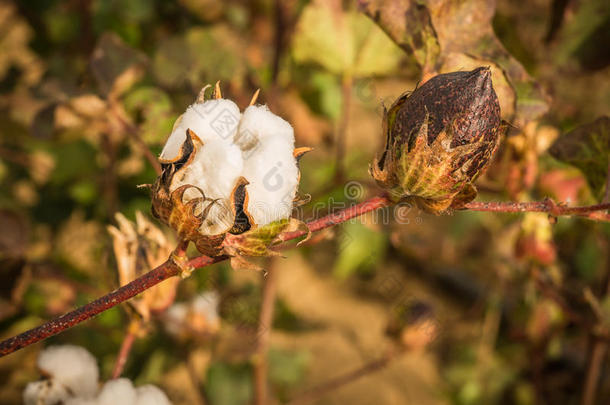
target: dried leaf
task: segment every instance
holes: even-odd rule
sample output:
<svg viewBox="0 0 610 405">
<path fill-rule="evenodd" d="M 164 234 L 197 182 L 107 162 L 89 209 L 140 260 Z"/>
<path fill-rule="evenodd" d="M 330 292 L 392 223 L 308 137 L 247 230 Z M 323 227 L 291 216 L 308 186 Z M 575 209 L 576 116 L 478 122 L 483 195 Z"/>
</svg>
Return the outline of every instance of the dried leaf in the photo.
<svg viewBox="0 0 610 405">
<path fill-rule="evenodd" d="M 313 62 L 318 64 L 333 73 L 340 75 L 346 74 L 356 77 L 387 74 L 395 70 L 402 56 L 398 47 L 373 23 L 359 13 L 353 10 L 343 11 L 340 1 L 314 1 L 305 8 L 297 26 L 294 41 L 294 55 L 296 60 L 302 62 Z"/>
</svg>

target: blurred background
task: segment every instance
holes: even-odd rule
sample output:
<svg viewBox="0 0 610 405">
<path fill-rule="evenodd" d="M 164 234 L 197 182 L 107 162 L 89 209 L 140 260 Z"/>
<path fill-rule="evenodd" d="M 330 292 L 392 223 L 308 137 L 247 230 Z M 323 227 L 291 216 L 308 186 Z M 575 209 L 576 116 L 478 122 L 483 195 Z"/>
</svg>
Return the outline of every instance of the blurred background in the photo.
<svg viewBox="0 0 610 405">
<path fill-rule="evenodd" d="M 379 194 L 367 167 L 384 143 L 381 125 L 384 107 L 434 73 L 491 66 L 504 117 L 511 125 L 491 168 L 477 183 L 480 200 L 537 200 L 547 197 L 574 205 L 596 204 L 609 196 L 606 188 L 610 134 L 591 122 L 610 111 L 610 14 L 607 1 L 536 0 L 523 4 L 506 0 L 416 1 L 190 0 L 37 0 L 17 2 L 2 0 L 0 4 L 0 285 L 0 336 L 6 338 L 102 295 L 163 261 L 176 244 L 173 234 L 150 216 L 150 191 L 137 185 L 154 183 L 157 156 L 174 123 L 204 85 L 221 80 L 224 95 L 244 109 L 256 89 L 261 88 L 259 100 L 294 126 L 297 146 L 315 147 L 301 162 L 301 191 L 313 197 L 296 215 L 307 221 Z M 138 384 L 155 383 L 177 404 L 238 405 L 254 402 L 259 374 L 268 387 L 268 404 L 304 400 L 321 404 L 602 404 L 610 395 L 606 340 L 598 337 L 609 323 L 610 225 L 577 218 L 550 219 L 546 214 L 503 214 L 463 212 L 437 218 L 403 205 L 319 233 L 307 244 L 263 265 L 273 273 L 272 321 L 258 325 L 264 286 L 270 284 L 269 272 L 233 271 L 226 262 L 194 272 L 188 280 L 171 281 L 64 333 L 0 360 L 0 404 L 19 404 L 24 384 L 38 378 L 35 359 L 44 345 L 69 343 L 83 346 L 98 358 L 102 380 L 110 379 L 124 336 L 131 334 L 135 341 L 122 374 Z M 118 264 L 118 258 L 139 255 L 131 267 Z M 405 20 L 397 18 L 393 7 L 409 7 Z M 582 153 L 569 142 L 576 140 L 587 146 Z M 261 335 L 269 342 L 261 351 Z"/>
</svg>

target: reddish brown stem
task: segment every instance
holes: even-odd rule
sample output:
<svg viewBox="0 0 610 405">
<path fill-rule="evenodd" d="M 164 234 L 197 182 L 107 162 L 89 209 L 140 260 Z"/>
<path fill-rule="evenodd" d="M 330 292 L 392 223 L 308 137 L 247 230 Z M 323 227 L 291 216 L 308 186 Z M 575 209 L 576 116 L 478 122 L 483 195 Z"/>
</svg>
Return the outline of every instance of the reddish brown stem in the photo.
<svg viewBox="0 0 610 405">
<path fill-rule="evenodd" d="M 6 355 L 44 339 L 57 334 L 123 302 L 167 279 L 180 274 L 182 271 L 173 261 L 169 260 L 161 265 L 131 282 L 108 294 L 68 313 L 49 321 L 42 325 L 0 342 L 0 357 Z M 379 208 L 389 205 L 389 200 L 383 197 L 375 197 L 337 213 L 333 213 L 308 224 L 312 232 L 326 228 Z M 205 256 L 198 256 L 188 261 L 188 266 L 195 268 L 201 268 L 228 259 L 227 255 L 212 258 Z M 307 231 L 296 231 L 282 235 L 285 241 L 298 238 L 306 235 Z"/>
<path fill-rule="evenodd" d="M 604 203 L 595 205 L 571 207 L 555 203 L 552 199 L 546 199 L 542 201 L 528 202 L 471 202 L 465 205 L 464 208 L 473 211 L 500 212 L 507 213 L 530 212 L 543 212 L 555 217 L 560 216 L 580 216 L 591 220 L 610 222 L 610 215 L 599 211 L 610 210 L 610 203 Z"/>
<path fill-rule="evenodd" d="M 269 269 L 264 278 L 261 308 L 257 334 L 257 344 L 254 356 L 254 381 L 255 405 L 264 405 L 268 403 L 268 388 L 267 384 L 268 367 L 267 354 L 269 343 L 269 339 L 273 321 L 273 317 L 277 288 L 277 278 L 275 266 L 271 257 Z"/>
<path fill-rule="evenodd" d="M 137 336 L 137 331 L 139 328 L 139 323 L 140 322 L 136 321 L 137 325 L 132 323 L 128 328 L 127 332 L 121 345 L 114 368 L 112 374 L 112 379 L 116 379 L 120 377 L 123 371 L 133 345 Z"/>
</svg>

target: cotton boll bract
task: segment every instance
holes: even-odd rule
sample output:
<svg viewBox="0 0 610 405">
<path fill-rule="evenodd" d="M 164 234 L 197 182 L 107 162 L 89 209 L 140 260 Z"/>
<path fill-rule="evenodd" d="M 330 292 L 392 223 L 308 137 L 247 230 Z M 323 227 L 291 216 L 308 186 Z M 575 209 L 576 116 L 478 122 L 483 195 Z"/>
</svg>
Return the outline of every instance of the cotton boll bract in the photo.
<svg viewBox="0 0 610 405">
<path fill-rule="evenodd" d="M 243 162 L 240 149 L 235 145 L 217 140 L 211 140 L 203 145 L 196 153 L 193 160 L 178 177 L 174 179 L 170 188 L 171 192 L 184 184 L 188 184 L 198 187 L 208 199 L 217 201 L 213 203 L 211 201 L 207 202 L 200 207 L 201 211 L 208 204 L 212 203 L 210 211 L 201 225 L 200 232 L 204 234 L 213 235 L 221 233 L 232 226 L 233 216 L 230 205 L 230 196 L 243 169 Z M 190 188 L 184 195 L 184 201 L 187 202 L 195 198 L 201 197 L 201 192 L 194 188 Z"/>
<path fill-rule="evenodd" d="M 50 377 L 53 380 L 64 385 L 72 393 L 76 396 L 87 397 L 94 396 L 98 388 L 98 369 L 96 359 L 85 349 L 77 346 L 69 345 L 51 346 L 42 351 L 38 358 L 37 365 L 43 374 Z"/>
</svg>

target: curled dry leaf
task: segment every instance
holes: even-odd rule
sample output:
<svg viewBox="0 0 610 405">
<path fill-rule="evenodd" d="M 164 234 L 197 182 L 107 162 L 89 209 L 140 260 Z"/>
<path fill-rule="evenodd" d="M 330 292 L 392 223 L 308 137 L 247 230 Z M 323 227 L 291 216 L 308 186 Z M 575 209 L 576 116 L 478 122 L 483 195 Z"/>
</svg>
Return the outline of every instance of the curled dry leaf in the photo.
<svg viewBox="0 0 610 405">
<path fill-rule="evenodd" d="M 119 227 L 108 226 L 108 231 L 112 237 L 114 252 L 117 264 L 120 285 L 125 285 L 150 270 L 164 263 L 172 252 L 171 246 L 163 232 L 148 220 L 142 213 L 137 211 L 135 224 L 119 213 L 115 216 Z M 171 278 L 163 283 L 149 289 L 130 302 L 143 319 L 148 320 L 152 314 L 162 312 L 173 302 L 178 282 L 178 278 Z"/>
</svg>

